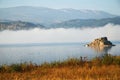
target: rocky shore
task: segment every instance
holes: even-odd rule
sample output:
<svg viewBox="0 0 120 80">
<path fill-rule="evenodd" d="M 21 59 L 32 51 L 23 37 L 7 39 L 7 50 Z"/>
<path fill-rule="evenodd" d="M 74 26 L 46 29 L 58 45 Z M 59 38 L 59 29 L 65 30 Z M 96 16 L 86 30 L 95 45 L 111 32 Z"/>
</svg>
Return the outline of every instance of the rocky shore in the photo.
<svg viewBox="0 0 120 80">
<path fill-rule="evenodd" d="M 107 37 L 100 37 L 102 38 L 98 38 L 96 39 L 92 42 L 86 45 L 86 46 L 95 47 L 105 47 L 116 46 L 114 44 L 107 39 Z"/>
</svg>

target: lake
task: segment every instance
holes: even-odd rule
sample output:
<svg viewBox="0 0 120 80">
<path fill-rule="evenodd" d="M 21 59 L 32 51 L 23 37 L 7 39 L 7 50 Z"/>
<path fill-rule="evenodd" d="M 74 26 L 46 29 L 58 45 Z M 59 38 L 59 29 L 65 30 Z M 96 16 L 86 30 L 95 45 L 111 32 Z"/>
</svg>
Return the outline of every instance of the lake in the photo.
<svg viewBox="0 0 120 80">
<path fill-rule="evenodd" d="M 49 62 L 61 60 L 61 61 L 70 58 L 78 58 L 82 56 L 83 57 L 87 57 L 88 59 L 92 59 L 92 58 L 97 56 L 101 56 L 107 53 L 114 55 L 120 55 L 120 51 L 119 53 L 120 47 L 120 43 L 118 42 L 112 43 L 116 45 L 117 46 L 107 48 L 103 48 L 99 47 L 100 48 L 93 48 L 83 46 L 88 43 L 85 42 L 90 42 L 97 38 L 106 36 L 108 39 L 109 40 L 113 42 L 114 41 L 120 41 L 120 36 L 119 38 L 120 30 L 120 25 L 108 24 L 107 25 L 99 27 L 91 28 L 77 29 L 73 28 L 67 29 L 62 28 L 50 29 L 41 29 L 37 28 L 29 30 L 25 30 L 13 31 L 8 30 L 0 31 L 0 65 L 5 64 L 21 63 L 25 62 L 29 62 L 31 61 L 33 63 L 40 64 L 45 62 Z"/>
<path fill-rule="evenodd" d="M 46 62 L 59 61 L 60 59 L 60 61 L 70 58 L 78 58 L 82 56 L 83 57 L 88 57 L 86 58 L 91 59 L 97 56 L 102 56 L 104 54 L 108 53 L 114 55 L 120 55 L 120 51 L 119 53 L 120 47 L 120 43 L 118 42 L 113 43 L 117 46 L 115 46 L 107 48 L 103 48 L 95 49 L 88 47 L 83 46 L 87 43 L 43 43 L 39 44 L 41 43 L 25 44 L 16 44 L 4 45 L 0 45 L 0 65 L 7 64 L 20 63 L 25 62 L 29 62 L 31 61 L 33 63 L 40 64 Z"/>
</svg>

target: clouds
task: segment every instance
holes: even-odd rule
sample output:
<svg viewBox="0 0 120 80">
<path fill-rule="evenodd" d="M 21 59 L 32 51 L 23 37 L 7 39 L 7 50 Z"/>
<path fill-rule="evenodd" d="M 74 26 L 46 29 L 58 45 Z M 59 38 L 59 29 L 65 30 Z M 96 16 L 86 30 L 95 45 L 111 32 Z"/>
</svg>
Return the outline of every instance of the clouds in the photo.
<svg viewBox="0 0 120 80">
<path fill-rule="evenodd" d="M 47 30 L 35 28 L 37 29 L 34 29 L 30 30 L 26 31 L 28 30 L 14 31 L 8 31 L 8 30 L 0 32 L 0 44 L 16 43 L 48 43 L 63 42 L 78 42 L 91 41 L 95 38 L 102 37 L 102 36 L 106 36 L 109 38 L 107 39 L 114 40 L 120 40 L 119 33 L 120 35 L 119 29 L 120 31 L 120 25 L 119 25 L 108 24 L 103 27 L 95 28 L 79 29 L 65 29 L 61 28 L 55 29 L 47 29 Z"/>
</svg>

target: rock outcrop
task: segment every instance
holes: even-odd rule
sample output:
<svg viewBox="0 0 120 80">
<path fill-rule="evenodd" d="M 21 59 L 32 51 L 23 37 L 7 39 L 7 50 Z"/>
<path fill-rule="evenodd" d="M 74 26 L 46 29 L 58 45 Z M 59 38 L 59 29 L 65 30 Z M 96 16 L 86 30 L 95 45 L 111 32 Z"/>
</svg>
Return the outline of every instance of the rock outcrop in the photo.
<svg viewBox="0 0 120 80">
<path fill-rule="evenodd" d="M 111 43 L 113 42 L 108 41 L 107 37 L 100 37 L 102 38 L 98 38 L 96 39 L 92 42 L 86 45 L 86 46 L 95 47 L 106 47 L 115 46 L 115 45 Z"/>
</svg>

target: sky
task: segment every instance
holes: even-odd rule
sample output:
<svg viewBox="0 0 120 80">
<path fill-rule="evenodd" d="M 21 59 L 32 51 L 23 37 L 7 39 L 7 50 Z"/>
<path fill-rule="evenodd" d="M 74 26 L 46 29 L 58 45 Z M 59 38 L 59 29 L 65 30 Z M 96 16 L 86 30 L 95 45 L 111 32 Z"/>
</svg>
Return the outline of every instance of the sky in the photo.
<svg viewBox="0 0 120 80">
<path fill-rule="evenodd" d="M 119 15 L 120 15 L 120 0 L 0 0 L 0 8 L 12 7 L 19 6 L 30 6 L 45 7 L 57 9 L 66 8 L 81 9 L 85 9 L 96 10 L 100 10 L 108 12 L 112 14 Z"/>
</svg>

